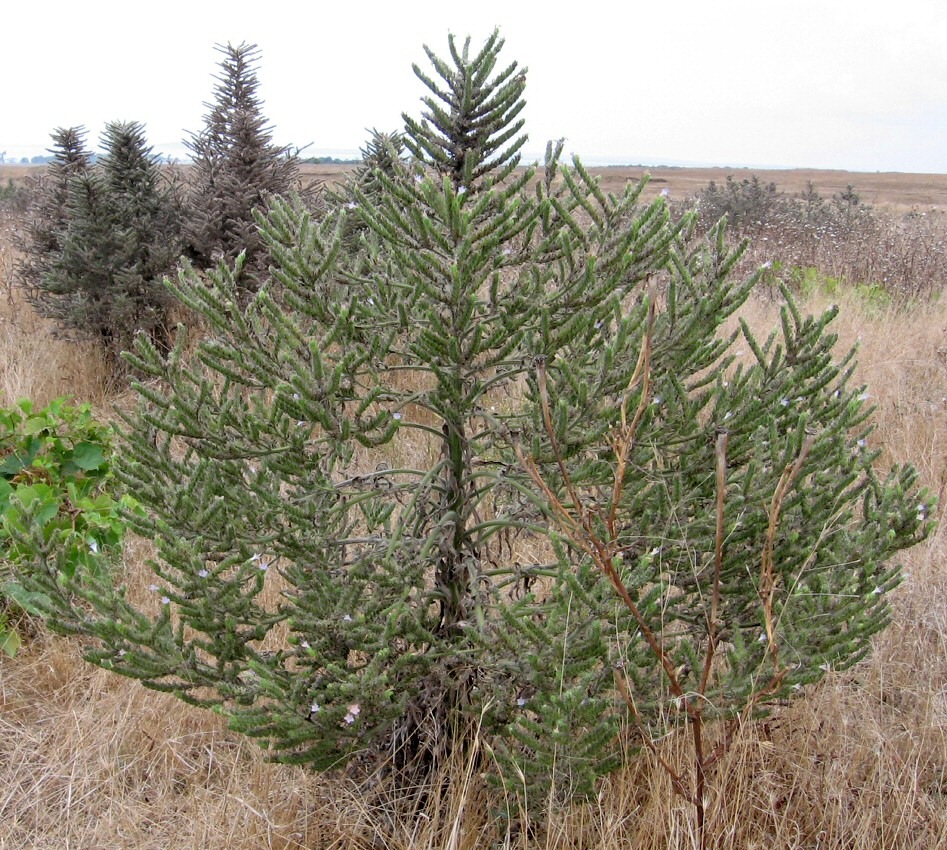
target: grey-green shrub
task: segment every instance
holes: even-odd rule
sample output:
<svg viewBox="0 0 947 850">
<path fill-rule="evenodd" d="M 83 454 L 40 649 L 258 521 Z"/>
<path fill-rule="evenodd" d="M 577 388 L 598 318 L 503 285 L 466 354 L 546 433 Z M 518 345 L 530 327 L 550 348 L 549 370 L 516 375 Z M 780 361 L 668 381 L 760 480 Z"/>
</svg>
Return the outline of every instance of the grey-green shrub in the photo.
<svg viewBox="0 0 947 850">
<path fill-rule="evenodd" d="M 255 211 L 265 208 L 271 197 L 300 191 L 298 159 L 287 147 L 275 145 L 257 92 L 259 85 L 256 66 L 260 52 L 255 44 L 218 46 L 218 50 L 223 56 L 213 98 L 200 131 L 191 135 L 185 142 L 193 160 L 188 170 L 184 232 L 187 256 L 197 268 L 204 270 L 214 267 L 221 258 L 231 265 L 241 252 L 245 253 L 240 282 L 241 290 L 254 291 L 267 270 L 268 259 L 255 222 Z"/>
<path fill-rule="evenodd" d="M 100 344 L 115 372 L 122 372 L 121 351 L 131 347 L 135 334 L 144 333 L 166 351 L 168 346 L 167 312 L 172 302 L 162 278 L 175 270 L 180 253 L 180 212 L 174 186 L 165 176 L 147 143 L 143 126 L 136 122 L 109 122 L 102 136 L 103 154 L 93 166 L 81 145 L 81 133 L 57 130 L 57 158 L 36 199 L 37 209 L 27 248 L 27 260 L 21 267 L 20 280 L 40 314 L 55 321 L 63 335 L 94 340 Z"/>
<path fill-rule="evenodd" d="M 29 581 L 53 598 L 52 625 L 98 638 L 85 654 L 92 662 L 225 715 L 235 729 L 262 740 L 276 759 L 325 770 L 356 761 L 412 785 L 477 735 L 485 768 L 519 791 L 588 792 L 596 777 L 683 716 L 667 674 L 636 621 L 555 511 L 556 504 L 584 511 L 583 527 L 596 534 L 684 691 L 705 694 L 707 721 L 761 712 L 834 668 L 855 663 L 888 618 L 887 592 L 899 579 L 889 556 L 923 538 L 930 503 L 909 467 L 879 478 L 864 442 L 872 426 L 862 387 L 851 385 L 852 356 L 834 357 L 829 315 L 804 319 L 788 301 L 781 330 L 765 341 L 720 330 L 749 295 L 755 281 L 731 278 L 741 252 L 728 250 L 721 227 L 698 240 L 692 215 L 673 225 L 663 199 L 644 205 L 637 185 L 618 196 L 605 195 L 579 162 L 561 163 L 562 143 L 550 145 L 543 165 L 519 169 L 525 71 L 497 64 L 502 41 L 495 33 L 475 56 L 451 38 L 447 60 L 433 55 L 422 118 L 406 120 L 404 141 L 414 160 L 389 159 L 368 190 L 355 185 L 350 199 L 321 218 L 279 199 L 259 225 L 272 260 L 272 276 L 246 306 L 239 299 L 240 263 L 218 266 L 207 281 L 186 270 L 171 290 L 202 318 L 207 334 L 194 340 L 184 329 L 167 359 L 143 336 L 135 347 L 141 408 L 128 418 L 120 477 L 148 514 L 132 519 L 136 531 L 155 542 L 154 616 L 141 611 L 105 579 L 79 582 L 37 570 Z M 634 410 L 636 435 L 623 468 L 615 465 L 615 436 Z M 711 628 L 718 654 L 710 681 L 699 683 Z M 722 597 L 712 626 L 709 608 L 718 547 Z M 722 491 L 718 486 L 719 434 L 729 437 Z M 772 503 L 796 464 L 796 472 L 773 521 Z M 771 548 L 770 585 L 762 588 L 759 568 Z M 358 213 L 358 233 L 345 229 L 350 212 Z"/>
</svg>

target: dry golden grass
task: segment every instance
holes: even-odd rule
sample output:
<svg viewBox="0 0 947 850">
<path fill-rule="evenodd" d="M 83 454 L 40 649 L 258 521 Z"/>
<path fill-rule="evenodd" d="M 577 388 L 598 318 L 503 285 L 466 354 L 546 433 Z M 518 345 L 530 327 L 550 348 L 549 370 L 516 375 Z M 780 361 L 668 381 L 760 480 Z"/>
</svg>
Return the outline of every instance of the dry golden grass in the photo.
<svg viewBox="0 0 947 850">
<path fill-rule="evenodd" d="M 604 186 L 611 191 L 617 190 L 628 180 L 637 180 L 646 173 L 650 175 L 649 192 L 654 195 L 666 188 L 674 200 L 692 196 L 713 180 L 721 186 L 731 174 L 738 182 L 755 174 L 765 183 L 775 182 L 778 191 L 794 195 L 803 194 L 809 182 L 821 196 L 829 198 L 853 186 L 866 204 L 888 208 L 898 212 L 907 212 L 913 209 L 947 212 L 947 175 L 892 173 L 866 173 L 813 169 L 787 169 L 775 170 L 736 168 L 615 167 L 592 170 L 602 178 Z"/>
<path fill-rule="evenodd" d="M 506 835 L 503 819 L 490 816 L 507 804 L 463 764 L 452 768 L 450 790 L 433 794 L 426 810 L 414 817 L 371 805 L 343 780 L 267 763 L 260 747 L 228 732 L 218 717 L 82 663 L 76 642 L 52 637 L 39 628 L 20 658 L 0 660 L 0 850 L 130 848 L 257 850 L 261 848 L 401 848 L 409 850 L 490 848 L 695 848 L 692 807 L 673 795 L 667 776 L 647 752 L 606 781 L 591 804 L 554 808 L 542 832 Z M 876 640 L 873 655 L 851 672 L 832 675 L 766 722 L 747 727 L 712 777 L 709 807 L 712 846 L 724 849 L 900 850 L 947 847 L 947 534 L 942 530 L 903 557 L 906 579 L 894 595 L 894 623 Z M 883 449 L 883 463 L 913 461 L 931 490 L 943 491 L 947 460 L 947 303 L 920 305 L 910 313 L 869 309 L 854 300 L 844 303 L 835 327 L 842 347 L 860 345 L 858 374 L 879 407 L 873 443 Z M 107 406 L 100 366 L 91 353 L 52 339 L 48 329 L 8 287 L 11 254 L 1 241 L 0 404 L 28 394 L 40 403 L 66 391 Z M 744 316 L 762 337 L 777 323 L 778 307 L 771 300 L 752 299 Z M 127 567 L 134 594 L 147 585 L 145 545 L 129 549 Z M 662 745 L 666 759 L 686 765 L 688 741 L 673 738 Z M 809 302 L 806 311 L 823 310 L 828 302 Z"/>
<path fill-rule="evenodd" d="M 905 212 L 915 208 L 947 211 L 947 174 L 872 173 L 809 169 L 788 169 L 772 170 L 723 167 L 713 168 L 648 167 L 629 165 L 589 169 L 598 176 L 606 191 L 620 191 L 628 181 L 637 181 L 646 173 L 651 176 L 647 194 L 652 197 L 666 188 L 675 199 L 692 196 L 712 180 L 721 185 L 731 173 L 738 181 L 755 173 L 764 183 L 775 182 L 779 191 L 794 194 L 802 193 L 810 181 L 821 196 L 830 197 L 853 185 L 866 203 Z M 301 169 L 304 180 L 332 184 L 355 166 L 304 164 Z M 0 166 L 0 183 L 5 184 L 10 180 L 19 185 L 40 171 L 40 167 L 5 164 Z"/>
<path fill-rule="evenodd" d="M 106 378 L 103 361 L 96 349 L 90 345 L 78 345 L 54 338 L 50 324 L 37 316 L 13 285 L 12 274 L 16 256 L 10 245 L 14 220 L 0 212 L 0 365 L 0 405 L 9 405 L 21 398 L 31 398 L 38 407 L 61 395 L 71 395 L 86 401 L 103 401 L 106 393 Z"/>
</svg>

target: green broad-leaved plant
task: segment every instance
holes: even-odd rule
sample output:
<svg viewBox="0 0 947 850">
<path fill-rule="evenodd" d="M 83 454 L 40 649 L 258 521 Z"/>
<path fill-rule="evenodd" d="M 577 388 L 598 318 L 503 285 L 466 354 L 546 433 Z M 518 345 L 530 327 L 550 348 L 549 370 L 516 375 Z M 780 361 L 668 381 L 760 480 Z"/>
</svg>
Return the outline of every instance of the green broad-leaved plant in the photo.
<svg viewBox="0 0 947 850">
<path fill-rule="evenodd" d="M 28 590 L 18 579 L 18 573 L 42 566 L 64 581 L 95 575 L 120 555 L 125 526 L 120 509 L 135 507 L 131 498 L 117 499 L 113 494 L 115 483 L 111 475 L 112 429 L 95 421 L 89 404 L 73 405 L 63 397 L 38 410 L 25 398 L 12 407 L 0 409 L 0 650 L 14 656 L 23 641 L 15 623 L 25 614 L 42 615 L 50 603 L 49 595 L 38 589 Z"/>
<path fill-rule="evenodd" d="M 247 305 L 239 297 L 240 260 L 203 278 L 185 270 L 170 289 L 201 318 L 201 334 L 182 329 L 168 357 L 142 336 L 131 359 L 141 375 L 139 411 L 128 416 L 118 476 L 146 512 L 131 519 L 135 531 L 156 543 L 154 615 L 137 608 L 108 574 L 63 576 L 40 564 L 26 584 L 52 597 L 54 627 L 95 636 L 88 660 L 226 716 L 233 728 L 261 740 L 275 759 L 321 770 L 347 766 L 412 784 L 461 750 L 516 793 L 570 797 L 679 724 L 709 735 L 794 696 L 801 687 L 861 659 L 889 618 L 888 592 L 900 579 L 891 555 L 923 539 L 930 503 L 909 467 L 878 473 L 864 388 L 852 383 L 853 355 L 834 353 L 833 314 L 804 318 L 787 296 L 781 325 L 765 340 L 723 327 L 750 295 L 755 282 L 731 277 L 741 252 L 727 249 L 722 224 L 701 236 L 692 215 L 675 224 L 663 199 L 644 202 L 641 184 L 607 195 L 578 160 L 562 162 L 562 143 L 549 144 L 543 164 L 522 164 L 525 70 L 498 60 L 503 42 L 496 33 L 476 52 L 450 38 L 447 58 L 427 52 L 433 70 L 414 69 L 427 91 L 420 117 L 411 118 L 378 167 L 358 174 L 319 218 L 289 200 L 275 200 L 258 227 L 272 259 L 271 275 Z M 674 787 L 695 800 L 694 783 L 677 776 Z M 699 791 L 716 759 L 703 755 Z"/>
</svg>

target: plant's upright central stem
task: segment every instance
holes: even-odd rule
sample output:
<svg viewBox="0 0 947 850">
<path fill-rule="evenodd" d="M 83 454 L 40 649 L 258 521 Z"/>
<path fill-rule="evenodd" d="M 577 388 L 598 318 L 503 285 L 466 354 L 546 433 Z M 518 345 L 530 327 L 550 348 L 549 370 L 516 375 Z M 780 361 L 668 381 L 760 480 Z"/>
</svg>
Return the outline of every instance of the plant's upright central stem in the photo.
<svg viewBox="0 0 947 850">
<path fill-rule="evenodd" d="M 476 554 L 468 529 L 470 505 L 466 496 L 469 478 L 468 461 L 469 453 L 464 423 L 460 418 L 445 419 L 443 429 L 447 459 L 443 481 L 443 496 L 444 512 L 441 520 L 446 527 L 437 574 L 438 589 L 443 595 L 440 629 L 447 631 L 457 628 L 468 620 L 472 588 L 471 563 Z"/>
</svg>

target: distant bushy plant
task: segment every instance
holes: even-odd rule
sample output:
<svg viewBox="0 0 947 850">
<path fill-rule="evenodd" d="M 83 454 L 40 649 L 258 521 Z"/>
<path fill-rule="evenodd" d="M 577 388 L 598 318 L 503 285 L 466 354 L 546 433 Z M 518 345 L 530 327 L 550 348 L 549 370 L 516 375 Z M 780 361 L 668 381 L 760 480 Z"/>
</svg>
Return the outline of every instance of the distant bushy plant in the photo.
<svg viewBox="0 0 947 850">
<path fill-rule="evenodd" d="M 114 484 L 111 475 L 112 429 L 94 421 L 89 405 L 73 406 L 63 397 L 36 411 L 28 399 L 11 408 L 0 408 L 0 649 L 13 656 L 22 640 L 14 625 L 22 613 L 41 614 L 50 601 L 45 593 L 26 590 L 17 579 L 17 572 L 28 565 L 35 569 L 39 565 L 68 581 L 80 575 L 94 575 L 120 552 L 125 526 L 120 514 L 121 501 L 112 496 Z M 125 507 L 132 507 L 132 501 L 125 499 Z"/>
<path fill-rule="evenodd" d="M 337 186 L 327 189 L 326 198 L 337 207 L 344 207 L 347 211 L 344 227 L 343 239 L 350 248 L 357 244 L 359 237 L 368 229 L 359 212 L 358 195 L 363 194 L 377 201 L 385 191 L 379 175 L 385 175 L 391 179 L 404 168 L 405 146 L 401 133 L 389 133 L 373 130 L 370 139 L 360 151 L 362 157 L 360 163 L 350 174 L 346 174 Z"/>
<path fill-rule="evenodd" d="M 738 181 L 731 173 L 721 187 L 714 180 L 698 193 L 697 200 L 701 218 L 708 227 L 726 216 L 729 225 L 736 233 L 747 235 L 763 227 L 772 216 L 780 201 L 780 197 L 773 182 L 765 183 L 755 174 Z"/>
<path fill-rule="evenodd" d="M 188 171 L 188 188 L 184 229 L 187 255 L 198 269 L 214 268 L 222 260 L 232 265 L 240 253 L 246 254 L 241 269 L 240 289 L 250 291 L 256 289 L 268 263 L 265 247 L 258 232 L 255 211 L 265 208 L 271 198 L 300 190 L 298 158 L 289 148 L 275 145 L 257 91 L 259 86 L 256 65 L 260 53 L 255 44 L 218 46 L 223 56 L 212 103 L 208 104 L 203 129 L 185 141 L 193 159 Z"/>
<path fill-rule="evenodd" d="M 171 303 L 162 278 L 175 269 L 180 253 L 180 212 L 174 187 L 163 175 L 147 143 L 141 123 L 108 123 L 102 138 L 103 154 L 93 166 L 80 144 L 81 135 L 73 131 L 56 131 L 57 159 L 36 200 L 36 214 L 28 234 L 27 260 L 21 267 L 20 280 L 39 313 L 54 320 L 65 335 L 99 341 L 115 372 L 121 371 L 120 351 L 131 347 L 134 335 L 144 332 L 160 347 L 167 347 L 166 313 Z"/>
<path fill-rule="evenodd" d="M 134 529 L 156 543 L 154 616 L 139 609 L 105 577 L 63 578 L 48 568 L 31 573 L 29 589 L 49 594 L 53 627 L 96 637 L 85 653 L 92 662 L 227 716 L 233 728 L 265 742 L 274 758 L 323 770 L 361 761 L 412 786 L 458 748 L 478 748 L 483 768 L 528 795 L 585 793 L 628 752 L 651 746 L 677 724 L 694 731 L 697 780 L 674 776 L 675 787 L 702 812 L 708 773 L 721 756 L 700 734 L 716 721 L 726 743 L 741 722 L 863 656 L 889 616 L 887 593 L 900 579 L 889 557 L 925 536 L 927 502 L 910 467 L 879 477 L 864 441 L 872 426 L 861 387 L 851 385 L 852 356 L 833 357 L 832 314 L 807 319 L 787 300 L 780 330 L 765 341 L 723 331 L 756 282 L 732 277 L 741 252 L 728 249 L 722 226 L 697 240 L 693 214 L 673 225 L 665 200 L 641 202 L 643 184 L 606 195 L 578 160 L 561 162 L 562 143 L 549 145 L 543 165 L 520 169 L 524 71 L 497 63 L 503 43 L 496 32 L 476 54 L 450 39 L 447 60 L 428 52 L 435 73 L 415 71 L 428 90 L 421 119 L 406 118 L 403 142 L 413 161 L 392 154 L 320 220 L 290 201 L 276 200 L 259 225 L 274 271 L 247 305 L 239 302 L 240 265 L 181 275 L 172 290 L 210 329 L 194 352 L 185 331 L 167 358 L 142 336 L 132 361 L 143 375 L 140 409 L 128 418 L 119 476 L 148 513 L 133 519 Z M 753 356 L 742 366 L 731 352 L 738 340 Z"/>
<path fill-rule="evenodd" d="M 51 161 L 38 176 L 31 178 L 31 202 L 26 211 L 15 242 L 21 256 L 16 266 L 17 279 L 31 301 L 42 311 L 46 300 L 42 283 L 51 273 L 62 251 L 62 242 L 69 222 L 67 208 L 72 180 L 91 168 L 92 155 L 85 146 L 85 131 L 83 127 L 56 128 L 52 135 Z"/>
<path fill-rule="evenodd" d="M 8 178 L 6 184 L 0 186 L 0 212 L 8 212 L 21 213 L 26 210 L 29 204 L 30 190 L 28 186 L 21 182 L 15 182 L 12 178 Z"/>
</svg>

